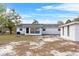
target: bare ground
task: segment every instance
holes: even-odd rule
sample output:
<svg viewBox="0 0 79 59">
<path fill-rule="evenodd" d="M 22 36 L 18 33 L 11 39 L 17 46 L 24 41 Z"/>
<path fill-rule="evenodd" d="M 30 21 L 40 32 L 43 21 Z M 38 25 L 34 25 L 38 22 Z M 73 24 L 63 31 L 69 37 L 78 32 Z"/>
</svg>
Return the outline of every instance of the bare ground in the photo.
<svg viewBox="0 0 79 59">
<path fill-rule="evenodd" d="M 55 37 L 51 38 L 42 38 L 35 41 L 23 41 L 11 42 L 6 44 L 0 45 L 0 55 L 3 56 L 76 56 L 74 55 L 78 56 L 79 54 L 79 42 L 77 42 L 66 40 L 59 39 Z"/>
</svg>

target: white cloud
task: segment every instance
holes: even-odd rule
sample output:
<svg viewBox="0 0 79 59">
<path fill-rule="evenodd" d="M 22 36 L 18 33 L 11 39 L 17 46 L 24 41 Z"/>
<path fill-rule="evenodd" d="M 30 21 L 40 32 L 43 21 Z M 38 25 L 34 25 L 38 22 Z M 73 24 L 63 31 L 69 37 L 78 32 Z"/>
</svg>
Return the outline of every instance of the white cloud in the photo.
<svg viewBox="0 0 79 59">
<path fill-rule="evenodd" d="M 56 14 L 48 14 L 50 13 L 44 14 L 39 14 L 34 13 L 30 14 L 26 15 L 28 14 L 21 14 L 22 18 L 28 18 L 39 17 L 37 16 L 41 17 L 45 17 L 43 18 L 48 17 L 58 17 L 56 18 L 61 17 L 71 17 L 78 16 L 79 14 L 69 14 L 71 13 L 63 14 L 58 14 L 60 13 Z"/>
<path fill-rule="evenodd" d="M 69 19 L 72 20 L 78 16 L 72 16 L 70 17 L 62 17 L 58 19 L 52 19 L 54 18 L 49 19 L 51 18 L 42 19 L 44 18 L 40 19 L 35 19 L 41 24 L 55 24 L 59 21 L 62 20 L 60 21 L 67 22 L 65 21 Z M 22 23 L 27 24 L 34 22 L 33 21 L 33 19 L 24 19 L 23 18 Z"/>
<path fill-rule="evenodd" d="M 53 6 L 51 5 L 49 6 L 43 6 L 40 8 L 34 10 L 40 11 L 43 10 L 48 10 L 53 9 Z"/>
<path fill-rule="evenodd" d="M 22 18 L 31 17 L 33 17 L 31 15 L 23 14 L 21 14 Z"/>
<path fill-rule="evenodd" d="M 65 4 L 61 4 L 61 5 L 54 8 L 55 9 L 68 11 L 79 11 L 79 4 L 77 3 L 73 4 L 75 3 L 71 4 L 67 4 L 69 3 Z"/>
<path fill-rule="evenodd" d="M 69 19 L 72 20 L 78 16 L 79 14 L 69 14 L 71 13 L 63 14 L 38 14 L 34 13 L 30 14 L 26 15 L 28 14 L 22 14 L 22 19 L 23 17 L 22 22 L 22 23 L 26 23 L 24 24 L 28 23 L 32 23 L 34 18 L 35 19 L 38 21 L 40 22 L 38 23 L 48 24 L 52 23 L 56 23 L 61 20 L 61 21 L 65 21 L 64 22 Z M 39 16 L 39 17 L 38 18 L 38 16 Z"/>
<path fill-rule="evenodd" d="M 29 24 L 33 22 L 33 20 L 31 19 L 24 19 L 20 20 L 23 21 L 21 23 L 25 24 Z"/>
<path fill-rule="evenodd" d="M 37 11 L 41 11 L 41 9 L 36 9 Z"/>
<path fill-rule="evenodd" d="M 46 24 L 53 24 L 57 23 L 57 21 L 52 19 L 51 20 L 47 19 L 43 19 L 39 20 L 39 23 Z"/>
<path fill-rule="evenodd" d="M 43 6 L 42 9 L 49 10 L 49 9 L 53 9 L 53 6 Z"/>
<path fill-rule="evenodd" d="M 72 3 L 68 4 L 70 3 L 66 3 L 64 4 L 63 4 L 56 6 L 51 5 L 47 6 L 42 6 L 40 9 L 39 7 L 40 12 L 42 10 L 58 10 L 71 11 L 79 11 L 79 3 Z"/>
<path fill-rule="evenodd" d="M 64 17 L 68 18 L 72 18 L 78 16 L 79 14 L 74 14 L 68 13 L 70 14 L 55 14 L 51 16 L 56 17 L 64 18 Z"/>
<path fill-rule="evenodd" d="M 35 19 L 41 24 L 50 24 L 57 23 L 57 21 L 56 20 L 52 20 L 51 18 L 51 20 L 47 19 Z M 22 22 L 24 24 L 31 24 L 33 21 L 33 19 L 23 19 Z"/>
</svg>

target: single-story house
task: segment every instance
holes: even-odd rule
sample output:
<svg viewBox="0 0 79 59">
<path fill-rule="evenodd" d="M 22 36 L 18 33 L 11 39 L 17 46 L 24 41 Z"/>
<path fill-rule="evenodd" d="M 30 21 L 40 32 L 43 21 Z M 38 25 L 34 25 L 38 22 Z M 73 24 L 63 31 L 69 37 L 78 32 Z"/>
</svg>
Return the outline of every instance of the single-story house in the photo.
<svg viewBox="0 0 79 59">
<path fill-rule="evenodd" d="M 79 41 L 79 22 L 70 22 L 70 23 L 59 26 L 60 28 L 60 37 L 66 39 L 72 40 L 75 41 Z"/>
<path fill-rule="evenodd" d="M 22 24 L 18 25 L 16 30 L 17 32 L 17 34 L 32 35 L 50 35 L 54 34 L 55 35 L 59 35 L 60 33 L 59 29 L 58 31 L 58 26 L 60 25 L 57 24 Z"/>
</svg>

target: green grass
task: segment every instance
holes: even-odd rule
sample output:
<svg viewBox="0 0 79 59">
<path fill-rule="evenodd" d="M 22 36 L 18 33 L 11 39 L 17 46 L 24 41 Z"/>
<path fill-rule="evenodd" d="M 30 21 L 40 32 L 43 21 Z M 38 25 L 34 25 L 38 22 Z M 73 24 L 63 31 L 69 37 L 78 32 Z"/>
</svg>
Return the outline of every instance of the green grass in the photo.
<svg viewBox="0 0 79 59">
<path fill-rule="evenodd" d="M 0 44 L 5 43 L 18 41 L 37 41 L 37 36 L 31 36 L 19 35 L 21 36 L 13 35 L 0 35 Z"/>
</svg>

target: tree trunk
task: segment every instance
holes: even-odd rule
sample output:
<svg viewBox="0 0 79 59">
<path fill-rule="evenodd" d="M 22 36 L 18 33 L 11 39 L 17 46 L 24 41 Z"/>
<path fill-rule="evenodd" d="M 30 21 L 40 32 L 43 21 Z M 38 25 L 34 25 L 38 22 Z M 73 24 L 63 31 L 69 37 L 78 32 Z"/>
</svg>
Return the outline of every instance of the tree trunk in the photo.
<svg viewBox="0 0 79 59">
<path fill-rule="evenodd" d="M 10 29 L 10 34 L 12 34 L 12 31 Z"/>
<path fill-rule="evenodd" d="M 10 30 L 10 34 L 12 34 L 12 29 L 8 29 Z"/>
</svg>

